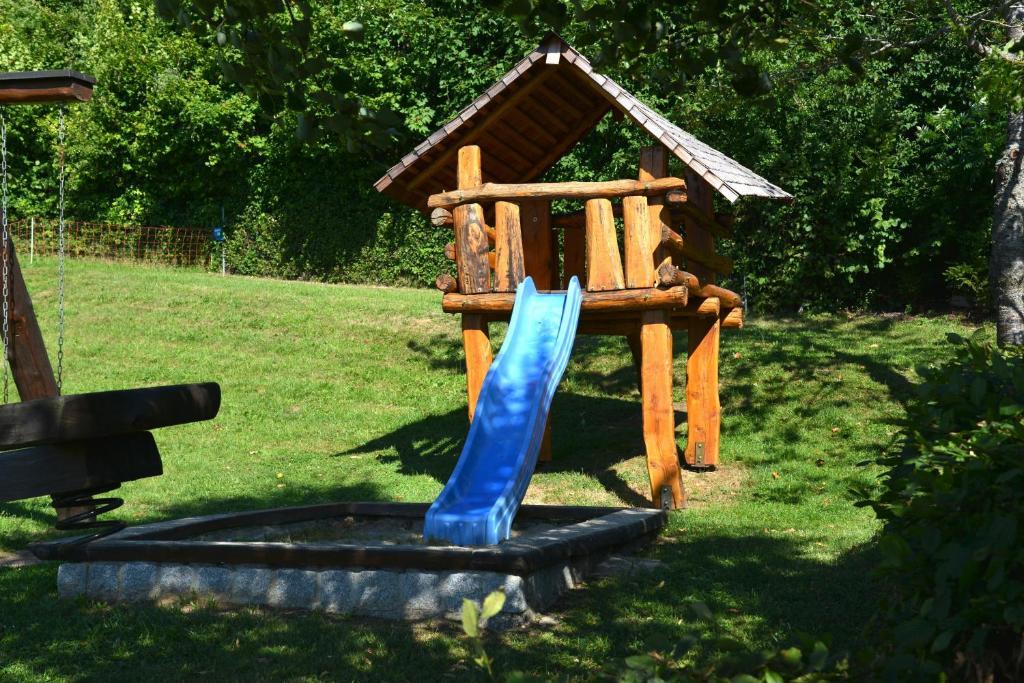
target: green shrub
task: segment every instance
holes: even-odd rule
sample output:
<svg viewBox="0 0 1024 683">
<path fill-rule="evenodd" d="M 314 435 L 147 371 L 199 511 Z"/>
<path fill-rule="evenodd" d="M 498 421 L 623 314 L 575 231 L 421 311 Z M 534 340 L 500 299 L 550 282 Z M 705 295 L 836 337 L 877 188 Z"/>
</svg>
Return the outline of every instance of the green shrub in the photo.
<svg viewBox="0 0 1024 683">
<path fill-rule="evenodd" d="M 959 680 L 1022 680 L 1024 651 L 1024 548 L 1019 539 L 1024 520 L 1024 353 L 1019 349 L 998 350 L 979 335 L 969 340 L 951 336 L 951 342 L 958 345 L 953 361 L 924 370 L 918 398 L 910 404 L 898 445 L 879 460 L 885 468 L 881 491 L 870 504 L 886 524 L 879 543 L 884 557 L 881 572 L 891 588 L 881 619 L 886 626 L 880 640 L 890 645 L 882 666 L 885 677 L 901 679 L 948 674 Z"/>
</svg>

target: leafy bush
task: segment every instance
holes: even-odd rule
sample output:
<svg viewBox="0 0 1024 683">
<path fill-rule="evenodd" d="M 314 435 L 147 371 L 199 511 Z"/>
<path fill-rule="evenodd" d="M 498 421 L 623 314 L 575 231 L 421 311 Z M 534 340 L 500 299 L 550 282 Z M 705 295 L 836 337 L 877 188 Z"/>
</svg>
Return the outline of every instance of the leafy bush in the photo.
<svg viewBox="0 0 1024 683">
<path fill-rule="evenodd" d="M 967 340 L 951 335 L 951 342 L 959 346 L 953 361 L 923 371 L 919 397 L 909 407 L 898 445 L 879 460 L 886 469 L 880 494 L 869 504 L 886 524 L 879 543 L 885 559 L 880 570 L 891 586 L 882 620 L 888 627 L 881 640 L 892 644 L 882 666 L 887 677 L 934 676 L 944 672 L 962 680 L 1021 680 L 1024 671 L 1024 545 L 1019 541 L 1024 525 L 1024 349 L 996 349 L 979 335 Z"/>
</svg>

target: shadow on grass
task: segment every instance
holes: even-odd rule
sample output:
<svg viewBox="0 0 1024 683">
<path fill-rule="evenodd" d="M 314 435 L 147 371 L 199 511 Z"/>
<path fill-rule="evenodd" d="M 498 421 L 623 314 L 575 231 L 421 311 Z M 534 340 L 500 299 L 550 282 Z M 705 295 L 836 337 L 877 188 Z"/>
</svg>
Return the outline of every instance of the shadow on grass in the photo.
<svg viewBox="0 0 1024 683">
<path fill-rule="evenodd" d="M 106 605 L 83 600 L 59 601 L 55 594 L 55 567 L 46 565 L 0 572 L 0 666 L 28 678 L 49 677 L 83 680 L 163 680 L 199 677 L 221 680 L 389 680 L 484 679 L 466 661 L 465 644 L 455 624 L 425 625 L 246 609 L 223 611 L 192 606 Z M 777 645 L 789 641 L 797 632 L 832 633 L 837 649 L 855 647 L 875 604 L 875 587 L 865 578 L 874 562 L 874 551 L 858 548 L 831 562 L 806 557 L 802 545 L 791 539 L 754 534 L 712 535 L 691 539 L 684 535 L 660 543 L 654 553 L 666 564 L 657 573 L 599 580 L 562 598 L 553 611 L 558 625 L 488 635 L 488 651 L 496 659 L 498 672 L 527 671 L 544 678 L 592 678 L 601 666 L 619 666 L 625 656 L 654 649 L 668 651 L 685 635 L 695 630 L 708 636 L 709 626 L 695 621 L 686 604 L 694 599 L 704 600 L 721 619 L 721 629 L 756 645 Z"/>
</svg>

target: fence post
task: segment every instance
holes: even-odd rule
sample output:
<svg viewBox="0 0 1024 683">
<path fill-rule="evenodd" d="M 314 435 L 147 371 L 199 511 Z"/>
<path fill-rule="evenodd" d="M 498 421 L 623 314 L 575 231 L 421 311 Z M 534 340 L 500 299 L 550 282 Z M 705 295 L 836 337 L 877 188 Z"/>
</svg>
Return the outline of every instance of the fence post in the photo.
<svg viewBox="0 0 1024 683">
<path fill-rule="evenodd" d="M 34 217 L 30 217 L 30 265 L 34 263 Z"/>
</svg>

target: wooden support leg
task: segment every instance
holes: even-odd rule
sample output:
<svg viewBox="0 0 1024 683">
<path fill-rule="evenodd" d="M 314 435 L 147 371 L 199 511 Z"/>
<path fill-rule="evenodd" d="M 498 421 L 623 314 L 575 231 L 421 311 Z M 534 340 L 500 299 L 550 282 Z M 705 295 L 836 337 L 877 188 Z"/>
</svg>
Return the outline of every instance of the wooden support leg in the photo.
<svg viewBox="0 0 1024 683">
<path fill-rule="evenodd" d="M 489 327 L 485 318 L 479 314 L 463 314 L 462 319 L 462 329 L 467 371 L 467 392 L 469 421 L 472 421 L 483 382 L 493 358 L 491 343 L 489 337 Z"/>
<path fill-rule="evenodd" d="M 668 313 L 663 311 L 647 311 L 641 317 L 642 396 L 643 428 L 653 503 L 656 507 L 668 504 L 672 509 L 685 506 L 685 496 L 677 452 L 672 394 L 672 348 L 673 342 Z"/>
<path fill-rule="evenodd" d="M 550 415 L 549 420 L 546 425 L 544 434 L 538 458 L 539 462 L 552 462 L 551 439 L 551 434 Z"/>
<path fill-rule="evenodd" d="M 720 331 L 720 318 L 691 318 L 688 327 L 688 351 L 686 392 L 687 404 L 687 444 L 685 452 L 685 459 L 688 465 L 699 468 L 715 467 L 719 462 L 720 408 L 718 378 L 718 366 Z"/>
</svg>

